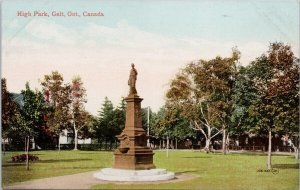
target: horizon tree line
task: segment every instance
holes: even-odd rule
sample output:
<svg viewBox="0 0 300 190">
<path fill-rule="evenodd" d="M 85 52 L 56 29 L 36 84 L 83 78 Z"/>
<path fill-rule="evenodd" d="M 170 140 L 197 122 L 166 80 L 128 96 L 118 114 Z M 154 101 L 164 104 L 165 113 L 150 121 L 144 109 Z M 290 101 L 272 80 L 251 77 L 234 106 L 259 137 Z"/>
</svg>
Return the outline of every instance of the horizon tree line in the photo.
<svg viewBox="0 0 300 190">
<path fill-rule="evenodd" d="M 227 154 L 230 138 L 253 134 L 268 137 L 268 168 L 271 168 L 271 160 L 272 138 L 279 135 L 285 141 L 290 140 L 297 157 L 299 148 L 299 66 L 299 59 L 295 57 L 291 47 L 282 43 L 276 42 L 270 44 L 268 51 L 255 59 L 247 66 L 238 65 L 241 55 L 237 48 L 233 48 L 231 56 L 227 57 L 218 56 L 210 60 L 200 60 L 191 62 L 181 69 L 170 82 L 166 95 L 165 105 L 156 113 L 150 110 L 150 135 L 162 139 L 168 138 L 181 140 L 192 137 L 196 139 L 205 139 L 204 149 L 207 153 L 211 151 L 212 140 L 222 137 L 222 153 Z M 25 87 L 21 92 L 23 99 L 18 105 L 7 90 L 6 79 L 1 79 L 2 89 L 2 138 L 11 138 L 18 147 L 25 146 L 25 138 L 34 137 L 37 144 L 51 144 L 60 148 L 59 137 L 63 130 L 71 131 L 74 136 L 74 150 L 77 150 L 77 138 L 91 137 L 97 139 L 98 143 L 102 142 L 109 143 L 111 149 L 113 143 L 117 143 L 115 136 L 119 134 L 124 127 L 125 119 L 126 103 L 123 98 L 118 106 L 114 107 L 111 101 L 106 96 L 98 115 L 94 116 L 85 110 L 86 96 L 86 90 L 80 76 L 75 76 L 70 83 L 65 83 L 62 75 L 55 70 L 49 75 L 45 75 L 41 83 L 42 91 L 32 90 L 27 82 Z M 147 109 L 143 109 L 143 128 L 147 129 Z"/>
</svg>

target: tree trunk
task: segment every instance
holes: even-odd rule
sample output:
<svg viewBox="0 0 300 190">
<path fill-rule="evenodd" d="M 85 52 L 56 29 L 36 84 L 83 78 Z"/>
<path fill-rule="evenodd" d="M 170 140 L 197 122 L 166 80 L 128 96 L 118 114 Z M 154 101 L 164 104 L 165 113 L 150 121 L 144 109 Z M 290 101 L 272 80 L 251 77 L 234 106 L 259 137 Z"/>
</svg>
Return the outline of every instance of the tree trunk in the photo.
<svg viewBox="0 0 300 190">
<path fill-rule="evenodd" d="M 298 141 L 298 146 L 296 155 L 295 156 L 296 159 L 299 159 L 299 155 L 300 143 Z"/>
<path fill-rule="evenodd" d="M 26 155 L 27 152 L 27 137 L 25 137 L 25 146 L 24 149 Z"/>
<path fill-rule="evenodd" d="M 178 145 L 177 147 L 178 144 L 178 140 L 176 139 L 175 139 L 175 149 L 178 149 Z"/>
<path fill-rule="evenodd" d="M 295 159 L 299 159 L 299 150 L 296 146 L 295 149 Z"/>
<path fill-rule="evenodd" d="M 4 139 L 3 148 L 3 155 L 5 155 L 5 141 Z"/>
<path fill-rule="evenodd" d="M 207 153 L 211 152 L 210 151 L 210 143 L 211 139 L 209 138 L 207 138 L 205 142 L 207 142 L 205 144 L 204 151 Z"/>
<path fill-rule="evenodd" d="M 295 158 L 298 159 L 299 159 L 300 155 L 299 157 L 300 144 L 299 139 L 298 140 L 298 145 L 297 152 Z M 299 138 L 299 137 L 298 136 L 298 138 Z"/>
<path fill-rule="evenodd" d="M 26 140 L 27 140 L 26 143 L 27 141 L 26 145 L 27 143 L 26 150 L 26 169 L 29 170 L 29 135 Z"/>
<path fill-rule="evenodd" d="M 271 140 L 272 136 L 271 133 L 271 129 L 269 129 L 268 136 L 268 142 L 269 140 L 268 144 L 269 142 L 268 147 L 268 154 L 267 165 L 267 169 L 271 169 L 272 168 L 271 161 L 271 147 L 272 149 L 271 144 L 272 143 Z"/>
<path fill-rule="evenodd" d="M 159 147 L 160 150 L 162 147 L 161 143 L 162 145 L 161 140 L 161 138 L 159 142 L 160 142 Z"/>
<path fill-rule="evenodd" d="M 209 127 L 207 127 L 207 136 L 205 136 L 206 138 L 204 150 L 207 154 L 208 153 L 211 151 L 210 147 L 211 149 L 210 145 L 211 141 L 211 128 Z"/>
<path fill-rule="evenodd" d="M 59 133 L 58 140 L 58 149 L 60 152 L 61 147 L 60 146 L 60 135 Z"/>
<path fill-rule="evenodd" d="M 299 149 L 292 143 L 291 142 L 292 147 L 294 150 L 295 155 L 295 159 L 299 159 Z"/>
<path fill-rule="evenodd" d="M 226 152 L 229 153 L 229 146 L 230 144 L 229 133 L 227 133 L 226 138 Z"/>
<path fill-rule="evenodd" d="M 166 150 L 167 154 L 167 157 L 169 157 L 169 137 L 167 135 L 167 144 L 166 142 L 167 146 L 167 152 Z"/>
<path fill-rule="evenodd" d="M 224 128 L 223 132 L 222 145 L 222 150 L 223 154 L 226 154 L 226 131 Z"/>
<path fill-rule="evenodd" d="M 35 143 L 35 140 L 33 136 L 32 148 L 34 151 L 36 147 Z"/>
<path fill-rule="evenodd" d="M 77 146 L 78 148 L 78 129 L 77 131 L 74 125 L 74 150 L 78 150 Z"/>
</svg>

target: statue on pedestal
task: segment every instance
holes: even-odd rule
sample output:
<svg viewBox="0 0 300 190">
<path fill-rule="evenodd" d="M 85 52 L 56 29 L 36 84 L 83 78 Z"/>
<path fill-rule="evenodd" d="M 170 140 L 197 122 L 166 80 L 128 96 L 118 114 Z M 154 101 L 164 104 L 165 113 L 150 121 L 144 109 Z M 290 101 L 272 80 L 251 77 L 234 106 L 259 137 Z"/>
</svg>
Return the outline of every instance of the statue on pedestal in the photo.
<svg viewBox="0 0 300 190">
<path fill-rule="evenodd" d="M 155 168 L 153 161 L 153 151 L 146 145 L 147 137 L 145 131 L 142 127 L 142 119 L 141 102 L 143 99 L 138 96 L 136 88 L 137 71 L 132 63 L 131 68 L 128 84 L 130 88 L 128 97 L 125 98 L 126 103 L 126 116 L 125 127 L 120 135 L 116 136 L 120 141 L 119 147 L 115 150 L 114 155 L 115 156 L 114 163 L 114 168 L 121 169 L 131 169 L 136 170 L 151 169 Z"/>
<path fill-rule="evenodd" d="M 95 177 L 102 180 L 115 181 L 154 181 L 167 180 L 174 179 L 175 174 L 171 172 L 167 172 L 166 169 L 155 169 L 155 166 L 153 162 L 153 157 L 154 153 L 147 145 L 147 137 L 145 131 L 142 126 L 142 116 L 141 103 L 143 99 L 138 96 L 136 88 L 137 72 L 132 63 L 131 67 L 130 76 L 128 82 L 129 88 L 129 95 L 125 98 L 126 104 L 126 114 L 125 127 L 121 133 L 121 134 L 117 136 L 120 142 L 118 147 L 114 152 L 114 159 L 113 168 L 105 168 L 98 172 L 94 174 Z"/>
<path fill-rule="evenodd" d="M 137 94 L 136 85 L 137 75 L 138 75 L 137 71 L 134 67 L 134 65 L 132 62 L 131 67 L 132 67 L 130 72 L 129 81 L 128 79 L 128 84 L 130 87 L 129 95 L 130 94 Z"/>
</svg>

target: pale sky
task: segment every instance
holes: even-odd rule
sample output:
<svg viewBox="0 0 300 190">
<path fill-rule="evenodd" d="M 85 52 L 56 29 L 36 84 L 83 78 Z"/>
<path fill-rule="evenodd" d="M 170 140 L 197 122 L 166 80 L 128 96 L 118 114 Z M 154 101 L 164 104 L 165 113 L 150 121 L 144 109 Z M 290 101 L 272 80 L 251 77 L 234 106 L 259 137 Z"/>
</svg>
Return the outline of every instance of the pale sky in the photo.
<svg viewBox="0 0 300 190">
<path fill-rule="evenodd" d="M 131 63 L 135 63 L 138 72 L 137 89 L 139 95 L 143 98 L 142 107 L 150 106 L 155 112 L 164 104 L 164 96 L 170 80 L 178 70 L 193 60 L 213 58 L 218 55 L 225 56 L 230 56 L 231 48 L 235 46 L 243 53 L 239 64 L 246 65 L 267 50 L 270 42 L 280 41 L 291 45 L 297 57 L 299 53 L 299 0 L 293 0 L 256 0 L 243 1 L 223 0 L 173 1 L 169 0 L 143 1 L 118 0 L 110 1 L 88 1 L 84 0 L 70 1 L 57 0 L 21 1 L 9 0 L 2 2 L 2 55 L 1 76 L 7 78 L 8 91 L 17 93 L 24 89 L 26 81 L 30 82 L 31 87 L 40 89 L 39 81 L 44 75 L 56 70 L 64 76 L 65 82 L 71 82 L 72 76 L 80 75 L 87 90 L 87 100 L 86 109 L 93 114 L 97 114 L 101 107 L 105 96 L 112 100 L 115 106 L 128 94 L 128 87 L 127 83 Z M 17 11 L 30 12 L 39 11 L 48 13 L 49 17 L 30 16 L 30 17 L 17 16 Z M 85 17 L 81 14 L 85 11 L 90 12 L 102 12 L 105 16 L 93 17 Z M 55 17 L 50 15 L 54 11 L 63 11 L 66 17 Z M 77 12 L 82 16 L 67 17 L 69 11 Z"/>
</svg>

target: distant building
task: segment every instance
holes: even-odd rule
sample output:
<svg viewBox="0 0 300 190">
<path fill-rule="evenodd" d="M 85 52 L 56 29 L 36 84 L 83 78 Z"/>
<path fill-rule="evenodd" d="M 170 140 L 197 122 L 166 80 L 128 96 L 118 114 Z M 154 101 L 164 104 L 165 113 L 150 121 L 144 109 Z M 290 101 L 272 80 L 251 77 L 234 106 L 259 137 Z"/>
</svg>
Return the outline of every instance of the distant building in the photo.
<svg viewBox="0 0 300 190">
<path fill-rule="evenodd" d="M 71 132 L 66 129 L 62 131 L 62 134 L 61 132 L 59 139 L 60 137 L 60 144 L 74 144 L 74 138 L 72 132 Z M 91 144 L 92 141 L 91 138 L 87 138 L 83 139 L 78 138 L 78 144 Z"/>
</svg>

